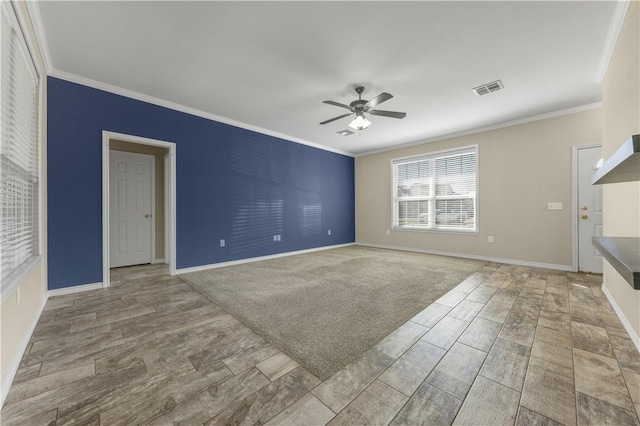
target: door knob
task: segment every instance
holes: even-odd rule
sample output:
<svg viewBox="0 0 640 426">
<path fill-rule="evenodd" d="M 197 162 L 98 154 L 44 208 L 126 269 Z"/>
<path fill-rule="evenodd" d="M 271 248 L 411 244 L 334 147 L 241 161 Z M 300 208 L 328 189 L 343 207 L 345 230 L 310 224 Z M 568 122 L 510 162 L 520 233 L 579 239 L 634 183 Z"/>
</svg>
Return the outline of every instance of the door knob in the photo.
<svg viewBox="0 0 640 426">
<path fill-rule="evenodd" d="M 581 208 L 580 209 L 584 211 L 588 210 L 587 209 L 587 206 L 581 206 Z"/>
<path fill-rule="evenodd" d="M 583 220 L 588 218 L 588 215 L 587 214 L 583 214 L 582 216 L 581 214 L 581 219 L 583 219 Z"/>
<path fill-rule="evenodd" d="M 151 216 L 148 214 L 144 214 L 144 218 L 148 218 Z M 586 218 L 586 214 L 585 217 L 582 218 Z"/>
</svg>

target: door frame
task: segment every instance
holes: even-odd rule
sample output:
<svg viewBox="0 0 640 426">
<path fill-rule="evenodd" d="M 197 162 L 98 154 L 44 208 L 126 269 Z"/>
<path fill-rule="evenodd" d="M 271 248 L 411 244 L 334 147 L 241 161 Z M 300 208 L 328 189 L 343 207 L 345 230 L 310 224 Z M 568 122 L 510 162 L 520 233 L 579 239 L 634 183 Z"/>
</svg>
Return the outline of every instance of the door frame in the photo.
<svg viewBox="0 0 640 426">
<path fill-rule="evenodd" d="M 156 192 L 155 175 L 155 156 L 153 155 L 132 152 L 115 150 L 109 149 L 109 155 L 112 151 L 135 157 L 144 157 L 150 160 L 151 164 L 150 175 L 150 193 L 151 197 L 150 212 L 151 217 L 150 242 L 150 264 L 157 263 L 164 263 L 164 259 L 162 262 L 156 262 L 156 211 L 155 207 L 156 197 L 155 190 Z M 111 214 L 110 209 L 108 214 Z"/>
<path fill-rule="evenodd" d="M 602 142 L 582 145 L 572 146 L 571 151 L 572 173 L 572 209 L 571 213 L 572 217 L 572 272 L 578 272 L 579 266 L 578 228 L 579 224 L 578 219 L 578 158 L 578 154 L 579 150 L 601 147 L 602 149 Z"/>
<path fill-rule="evenodd" d="M 169 233 L 165 233 L 165 260 L 169 267 L 169 271 L 172 276 L 176 274 L 176 184 L 176 143 L 102 130 L 102 185 L 103 205 L 102 209 L 103 217 L 102 223 L 103 259 L 103 280 L 102 285 L 104 289 L 110 286 L 110 236 L 109 215 L 110 211 L 109 158 L 109 147 L 111 139 L 116 139 L 124 142 L 168 148 L 169 152 L 168 157 L 165 161 L 165 175 L 169 174 L 168 185 L 165 185 L 165 204 L 168 208 L 165 212 L 165 227 L 169 229 Z M 152 262 L 155 255 L 155 247 L 152 243 Z M 152 236 L 156 233 L 152 225 Z M 155 210 L 153 210 L 153 218 L 155 218 Z M 152 205 L 152 210 L 156 207 Z M 155 169 L 152 174 L 155 175 Z"/>
</svg>

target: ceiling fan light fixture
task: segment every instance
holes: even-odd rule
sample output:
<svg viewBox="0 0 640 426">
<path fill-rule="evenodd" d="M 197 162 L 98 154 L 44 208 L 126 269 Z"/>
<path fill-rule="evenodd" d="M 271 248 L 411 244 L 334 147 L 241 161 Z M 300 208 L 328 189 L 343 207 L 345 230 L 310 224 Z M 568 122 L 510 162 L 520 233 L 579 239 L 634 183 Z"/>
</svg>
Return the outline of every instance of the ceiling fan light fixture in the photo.
<svg viewBox="0 0 640 426">
<path fill-rule="evenodd" d="M 372 124 L 364 115 L 365 114 L 358 114 L 354 120 L 348 126 L 356 130 L 363 130 L 367 128 Z"/>
</svg>

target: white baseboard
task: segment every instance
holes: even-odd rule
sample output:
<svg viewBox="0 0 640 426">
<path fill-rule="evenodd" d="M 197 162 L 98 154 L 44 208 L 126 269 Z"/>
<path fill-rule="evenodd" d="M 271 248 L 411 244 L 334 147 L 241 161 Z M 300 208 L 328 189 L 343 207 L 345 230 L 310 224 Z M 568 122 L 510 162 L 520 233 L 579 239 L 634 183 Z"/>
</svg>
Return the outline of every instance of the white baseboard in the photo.
<svg viewBox="0 0 640 426">
<path fill-rule="evenodd" d="M 259 261 L 272 259 L 319 251 L 355 245 L 355 243 L 344 244 L 334 245 L 302 250 L 280 253 L 272 255 L 263 256 L 237 260 L 204 265 L 193 267 L 176 269 L 176 275 L 206 270 L 230 266 Z"/>
<path fill-rule="evenodd" d="M 569 265 L 548 264 L 546 263 L 533 262 L 521 260 L 491 257 L 459 253 L 446 252 L 433 250 L 419 249 L 402 247 L 371 244 L 356 242 L 356 245 L 375 248 L 388 249 L 413 252 L 463 258 L 508 264 L 533 267 L 537 268 L 550 269 L 570 272 L 574 269 Z"/>
<path fill-rule="evenodd" d="M 52 297 L 69 294 L 80 292 L 95 290 L 103 288 L 103 282 L 98 282 L 94 283 L 74 286 L 51 290 L 48 291 L 48 297 Z"/>
<path fill-rule="evenodd" d="M 25 351 L 28 345 L 32 335 L 45 307 L 48 298 L 48 294 L 43 300 L 41 305 L 38 310 L 37 315 L 34 316 L 27 330 L 24 335 L 22 340 L 9 366 L 7 371 L 0 384 L 0 409 L 2 408 L 19 367 Z"/>
<path fill-rule="evenodd" d="M 606 297 L 610 303 L 635 346 L 639 353 L 640 351 L 640 336 L 638 336 L 627 319 L 604 283 L 603 283 L 601 288 Z"/>
<path fill-rule="evenodd" d="M 156 259 L 151 262 L 151 264 L 162 264 L 167 263 L 164 258 L 160 259 Z"/>
</svg>

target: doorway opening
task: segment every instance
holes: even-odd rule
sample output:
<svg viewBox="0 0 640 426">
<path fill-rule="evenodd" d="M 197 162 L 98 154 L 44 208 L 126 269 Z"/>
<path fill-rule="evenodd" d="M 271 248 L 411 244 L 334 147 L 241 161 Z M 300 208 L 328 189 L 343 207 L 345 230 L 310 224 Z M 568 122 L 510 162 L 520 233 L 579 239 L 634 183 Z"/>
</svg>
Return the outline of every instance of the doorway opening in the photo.
<svg viewBox="0 0 640 426">
<path fill-rule="evenodd" d="M 573 270 L 583 272 L 602 273 L 603 263 L 602 257 L 592 244 L 592 237 L 602 235 L 602 186 L 596 185 L 591 185 L 591 178 L 597 169 L 602 157 L 602 144 L 591 144 L 589 145 L 576 146 L 572 148 L 572 166 L 573 174 L 572 178 L 573 206 Z"/>
<path fill-rule="evenodd" d="M 110 268 L 115 267 L 149 263 L 168 263 L 170 275 L 175 275 L 175 167 L 175 143 L 110 132 L 103 131 L 102 163 L 103 167 L 103 287 L 110 287 Z"/>
</svg>

